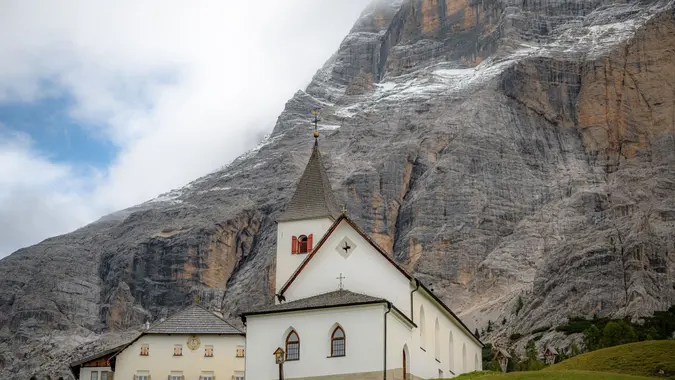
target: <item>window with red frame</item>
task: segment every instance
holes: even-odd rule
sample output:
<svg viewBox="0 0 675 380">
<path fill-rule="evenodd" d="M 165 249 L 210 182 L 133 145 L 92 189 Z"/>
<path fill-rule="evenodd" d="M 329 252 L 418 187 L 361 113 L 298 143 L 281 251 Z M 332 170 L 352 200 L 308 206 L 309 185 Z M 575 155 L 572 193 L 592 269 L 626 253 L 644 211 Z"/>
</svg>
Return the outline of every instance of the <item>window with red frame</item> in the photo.
<svg viewBox="0 0 675 380">
<path fill-rule="evenodd" d="M 292 254 L 302 254 L 311 252 L 313 248 L 313 234 L 308 234 L 310 235 L 306 235 L 294 236 L 292 238 Z"/>
</svg>

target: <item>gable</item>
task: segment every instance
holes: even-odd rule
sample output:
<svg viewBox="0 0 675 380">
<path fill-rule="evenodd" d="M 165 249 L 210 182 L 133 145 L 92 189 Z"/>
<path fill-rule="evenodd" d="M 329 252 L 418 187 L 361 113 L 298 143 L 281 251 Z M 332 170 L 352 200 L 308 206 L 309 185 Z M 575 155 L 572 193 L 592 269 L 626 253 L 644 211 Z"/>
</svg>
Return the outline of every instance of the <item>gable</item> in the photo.
<svg viewBox="0 0 675 380">
<path fill-rule="evenodd" d="M 313 257 L 322 247 L 340 225 L 344 223 L 348 224 L 351 228 L 375 250 L 381 254 L 385 259 L 408 279 L 412 281 L 413 277 L 408 273 L 393 260 L 386 251 L 385 251 L 374 241 L 369 237 L 352 221 L 343 214 L 335 221 L 317 244 L 313 251 L 300 265 L 289 279 L 282 287 L 278 294 L 283 296 L 285 292 L 295 280 L 297 276 L 301 273 Z"/>
<path fill-rule="evenodd" d="M 405 314 L 409 314 L 410 281 L 412 277 L 399 266 L 379 247 L 370 239 L 352 222 L 342 215 L 333 225 L 320 241 L 313 252 L 307 257 L 282 289 L 280 293 L 287 301 L 291 301 L 334 291 L 339 289 L 339 282 L 340 273 L 343 277 L 344 289 L 354 292 L 385 299 L 391 302 Z M 344 252 L 341 248 L 346 241 L 349 248 L 348 252 Z"/>
</svg>

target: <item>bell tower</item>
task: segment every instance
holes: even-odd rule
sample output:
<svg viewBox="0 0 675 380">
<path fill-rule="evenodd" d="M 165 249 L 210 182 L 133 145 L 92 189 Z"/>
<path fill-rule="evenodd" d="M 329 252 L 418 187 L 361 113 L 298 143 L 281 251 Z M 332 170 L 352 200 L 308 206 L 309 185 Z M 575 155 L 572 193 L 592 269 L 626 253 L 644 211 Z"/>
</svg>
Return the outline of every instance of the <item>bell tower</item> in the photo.
<svg viewBox="0 0 675 380">
<path fill-rule="evenodd" d="M 318 112 L 314 110 L 314 135 L 315 139 L 309 160 L 305 169 L 297 184 L 295 192 L 285 210 L 277 220 L 276 282 L 275 291 L 278 292 L 312 250 L 318 241 L 330 227 L 339 214 L 338 209 L 326 171 L 324 167 L 318 145 Z"/>
</svg>

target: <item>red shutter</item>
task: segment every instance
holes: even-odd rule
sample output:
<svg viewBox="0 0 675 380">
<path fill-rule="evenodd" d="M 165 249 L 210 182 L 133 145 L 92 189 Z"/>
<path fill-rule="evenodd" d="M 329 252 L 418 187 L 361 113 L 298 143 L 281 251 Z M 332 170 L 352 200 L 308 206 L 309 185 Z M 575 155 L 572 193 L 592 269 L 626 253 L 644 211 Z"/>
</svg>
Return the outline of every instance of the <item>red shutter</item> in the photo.
<svg viewBox="0 0 675 380">
<path fill-rule="evenodd" d="M 292 239 L 292 254 L 296 254 L 298 250 L 298 240 L 296 236 L 293 236 Z"/>
<path fill-rule="evenodd" d="M 307 250 L 308 252 L 312 252 L 313 246 L 313 234 L 309 234 L 307 240 Z"/>
</svg>

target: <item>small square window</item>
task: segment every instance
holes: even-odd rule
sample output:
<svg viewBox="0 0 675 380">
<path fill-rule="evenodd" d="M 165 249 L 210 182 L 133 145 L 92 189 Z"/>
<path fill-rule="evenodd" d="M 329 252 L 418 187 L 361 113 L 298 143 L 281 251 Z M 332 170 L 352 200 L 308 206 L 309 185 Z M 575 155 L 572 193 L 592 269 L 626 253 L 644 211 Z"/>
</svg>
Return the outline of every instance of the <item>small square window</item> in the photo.
<svg viewBox="0 0 675 380">
<path fill-rule="evenodd" d="M 182 356 L 182 345 L 174 345 L 174 352 L 173 356 Z"/>
<path fill-rule="evenodd" d="M 245 355 L 245 351 L 243 346 L 238 346 L 236 350 L 236 357 L 244 357 Z"/>
<path fill-rule="evenodd" d="M 150 376 L 149 374 L 140 374 L 142 375 L 137 375 L 135 376 L 135 380 L 149 380 Z"/>
<path fill-rule="evenodd" d="M 143 344 L 141 345 L 140 354 L 142 356 L 148 356 L 149 354 L 149 345 L 147 344 Z"/>
<path fill-rule="evenodd" d="M 183 380 L 183 376 L 181 375 L 179 375 L 173 374 L 169 376 L 169 380 Z"/>
<path fill-rule="evenodd" d="M 209 345 L 205 346 L 205 357 L 213 357 L 213 347 L 212 345 Z"/>
</svg>

